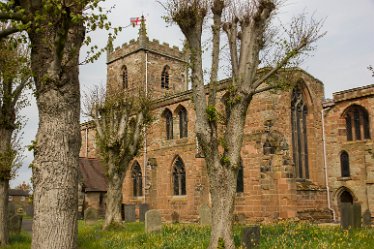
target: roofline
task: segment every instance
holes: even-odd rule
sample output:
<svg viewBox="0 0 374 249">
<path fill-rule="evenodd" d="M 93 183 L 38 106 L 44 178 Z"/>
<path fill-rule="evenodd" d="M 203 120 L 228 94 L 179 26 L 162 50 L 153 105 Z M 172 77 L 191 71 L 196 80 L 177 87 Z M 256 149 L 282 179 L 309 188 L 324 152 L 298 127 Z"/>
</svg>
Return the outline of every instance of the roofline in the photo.
<svg viewBox="0 0 374 249">
<path fill-rule="evenodd" d="M 152 109 L 155 109 L 164 105 L 171 105 L 170 100 L 173 104 L 174 103 L 182 102 L 191 98 L 193 91 L 192 89 L 176 93 L 163 97 L 154 100 L 152 103 L 153 106 Z M 293 68 L 288 68 L 280 69 L 279 72 L 292 70 L 297 71 L 308 76 L 310 78 L 323 86 L 323 82 L 318 79 L 314 77 L 306 71 L 305 70 L 298 67 L 291 67 Z M 226 78 L 219 81 L 217 87 L 217 91 L 221 91 L 224 89 L 231 79 L 232 78 Z M 80 124 L 81 129 L 93 127 L 95 127 L 94 121 L 92 120 L 85 122 Z M 271 69 L 271 67 L 265 67 L 257 69 L 257 73 Z M 205 84 L 204 87 L 206 94 L 209 94 L 209 84 Z M 144 49 L 145 48 L 141 48 L 135 51 L 144 50 Z M 127 55 L 123 55 L 125 56 L 121 56 L 124 57 Z M 118 59 L 122 58 L 120 57 Z M 150 51 L 152 50 L 147 50 Z"/>
<path fill-rule="evenodd" d="M 333 93 L 333 97 L 334 95 L 338 95 L 342 94 L 356 91 L 361 90 L 372 88 L 374 88 L 374 84 L 372 84 L 368 85 L 359 87 L 353 88 L 348 89 L 336 92 Z"/>
</svg>

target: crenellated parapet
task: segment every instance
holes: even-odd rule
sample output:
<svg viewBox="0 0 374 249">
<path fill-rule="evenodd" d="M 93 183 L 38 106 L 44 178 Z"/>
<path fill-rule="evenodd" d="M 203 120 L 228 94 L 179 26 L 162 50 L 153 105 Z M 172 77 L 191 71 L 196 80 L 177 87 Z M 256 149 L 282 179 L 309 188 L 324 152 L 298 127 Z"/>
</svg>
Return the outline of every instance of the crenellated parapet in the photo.
<svg viewBox="0 0 374 249">
<path fill-rule="evenodd" d="M 142 42 L 138 39 L 133 39 L 125 43 L 120 46 L 116 47 L 113 52 L 110 53 L 108 57 L 107 64 L 109 64 L 117 60 L 127 56 L 134 53 L 141 51 L 147 51 L 153 53 L 159 54 L 164 56 L 184 61 L 188 61 L 188 51 L 179 49 L 179 47 L 175 46 L 170 46 L 167 42 L 161 43 L 158 39 L 148 40 Z"/>
</svg>

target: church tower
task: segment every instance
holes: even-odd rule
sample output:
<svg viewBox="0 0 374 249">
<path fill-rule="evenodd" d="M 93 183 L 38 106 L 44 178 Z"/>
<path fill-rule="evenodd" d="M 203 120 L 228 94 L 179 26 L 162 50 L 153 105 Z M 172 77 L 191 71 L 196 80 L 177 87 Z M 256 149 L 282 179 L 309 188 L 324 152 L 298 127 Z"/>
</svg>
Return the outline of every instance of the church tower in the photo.
<svg viewBox="0 0 374 249">
<path fill-rule="evenodd" d="M 157 40 L 150 41 L 148 37 L 144 16 L 142 16 L 137 40 L 131 40 L 120 47 L 108 51 L 107 58 L 107 87 L 108 91 L 112 91 L 116 89 L 127 89 L 130 91 L 134 91 L 139 88 L 143 89 L 150 94 L 154 98 L 160 98 L 188 90 L 188 79 L 187 75 L 188 71 L 188 55 L 186 51 L 181 51 L 177 46 L 170 47 L 168 43 L 161 43 Z"/>
</svg>

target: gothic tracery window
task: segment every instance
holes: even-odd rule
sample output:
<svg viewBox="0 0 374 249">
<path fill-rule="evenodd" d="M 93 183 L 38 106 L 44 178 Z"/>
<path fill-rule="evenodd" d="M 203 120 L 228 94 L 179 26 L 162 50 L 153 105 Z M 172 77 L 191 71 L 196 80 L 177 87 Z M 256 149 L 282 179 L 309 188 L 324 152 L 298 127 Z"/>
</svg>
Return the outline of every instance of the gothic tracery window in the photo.
<svg viewBox="0 0 374 249">
<path fill-rule="evenodd" d="M 142 172 L 140 166 L 138 162 L 135 162 L 132 169 L 133 188 L 133 195 L 134 197 L 143 196 L 142 178 Z"/>
<path fill-rule="evenodd" d="M 345 118 L 346 127 L 346 131 L 347 141 L 359 140 L 366 139 L 370 139 L 370 135 L 369 116 L 367 111 L 362 107 L 357 105 L 353 105 L 348 108 L 345 112 L 344 118 Z"/>
<path fill-rule="evenodd" d="M 122 87 L 125 89 L 129 88 L 128 87 L 128 73 L 127 68 L 128 67 L 124 66 L 122 68 Z"/>
<path fill-rule="evenodd" d="M 167 64 L 163 69 L 161 77 L 161 88 L 168 89 L 169 89 L 169 72 L 170 68 Z"/>
<path fill-rule="evenodd" d="M 187 137 L 188 135 L 188 127 L 187 114 L 187 110 L 183 107 L 181 107 L 178 112 L 179 118 L 180 137 L 180 138 Z"/>
<path fill-rule="evenodd" d="M 173 191 L 174 195 L 180 196 L 181 195 L 186 195 L 186 176 L 184 164 L 180 157 L 178 157 L 175 162 L 173 168 Z"/>
<path fill-rule="evenodd" d="M 164 113 L 165 122 L 166 132 L 166 139 L 169 140 L 173 139 L 173 116 L 171 111 L 167 109 L 166 109 Z"/>
<path fill-rule="evenodd" d="M 296 176 L 299 178 L 309 178 L 308 146 L 307 133 L 307 117 L 308 111 L 306 102 L 303 95 L 302 89 L 299 87 L 295 87 L 292 92 L 291 109 L 292 135 L 293 155 L 296 171 Z"/>
<path fill-rule="evenodd" d="M 348 153 L 346 151 L 342 151 L 340 155 L 341 172 L 341 176 L 344 177 L 349 177 L 350 175 L 349 157 Z"/>
</svg>

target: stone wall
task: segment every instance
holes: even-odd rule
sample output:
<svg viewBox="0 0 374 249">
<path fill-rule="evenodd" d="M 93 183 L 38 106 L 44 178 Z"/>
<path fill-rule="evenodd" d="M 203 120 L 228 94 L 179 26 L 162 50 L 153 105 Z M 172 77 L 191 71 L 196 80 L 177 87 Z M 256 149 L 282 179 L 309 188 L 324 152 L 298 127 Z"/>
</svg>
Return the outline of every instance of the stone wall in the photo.
<svg viewBox="0 0 374 249">
<path fill-rule="evenodd" d="M 374 85 L 370 85 L 362 87 L 339 92 L 333 94 L 333 101 L 328 102 L 325 106 L 326 140 L 327 146 L 327 156 L 328 168 L 332 205 L 339 219 L 340 216 L 340 205 L 342 192 L 347 191 L 353 198 L 353 202 L 361 204 L 362 212 L 369 210 L 373 218 L 374 214 L 374 160 L 372 152 L 373 148 L 374 122 L 374 112 L 373 108 L 374 104 Z M 345 110 L 354 104 L 365 109 L 369 115 L 370 139 L 366 139 L 347 141 L 346 129 Z M 342 177 L 340 158 L 340 154 L 343 150 L 349 154 L 350 177 Z"/>
<path fill-rule="evenodd" d="M 97 158 L 98 153 L 95 141 L 96 130 L 95 130 L 93 122 L 88 122 L 81 124 L 81 139 L 82 139 L 80 152 L 79 156 L 81 157 L 92 158 Z"/>
<path fill-rule="evenodd" d="M 132 164 L 125 176 L 123 188 L 123 202 L 127 204 L 148 203 L 151 209 L 158 209 L 164 220 L 172 221 L 172 217 L 179 217 L 180 221 L 198 221 L 198 208 L 204 204 L 210 205 L 209 187 L 204 158 L 200 158 L 194 130 L 195 116 L 191 91 L 187 90 L 185 53 L 154 41 L 150 42 L 144 37 L 116 49 L 108 58 L 108 89 L 120 87 L 122 66 L 126 64 L 129 75 L 129 88 L 144 87 L 145 77 L 145 53 L 148 52 L 148 86 L 152 95 L 156 100 L 153 109 L 154 123 L 147 130 L 147 142 L 146 153 L 142 153 L 136 160 L 142 169 L 143 177 L 144 196 L 133 197 L 133 180 L 131 174 Z M 323 84 L 302 70 L 294 70 L 293 77 L 302 87 L 308 109 L 306 126 L 308 146 L 309 179 L 297 179 L 293 159 L 291 115 L 291 91 L 263 93 L 255 96 L 249 108 L 244 133 L 244 141 L 241 153 L 243 168 L 244 192 L 237 194 L 235 212 L 241 219 L 257 221 L 296 217 L 312 210 L 316 213 L 322 213 L 327 207 L 327 202 L 324 175 L 321 115 L 323 94 Z M 174 162 L 179 157 L 183 161 L 186 172 L 186 195 L 174 196 L 172 174 Z M 188 136 L 180 139 L 178 110 L 182 107 L 186 108 L 188 115 Z M 163 114 L 167 108 L 173 113 L 174 139 L 166 140 L 166 126 Z M 160 85 L 162 69 L 166 64 L 170 66 L 170 89 L 161 89 Z M 94 156 L 94 131 L 89 130 L 87 148 L 81 149 L 81 155 Z M 220 104 L 228 80 L 222 82 L 217 97 Z M 270 153 L 265 153 L 264 146 L 267 140 L 272 147 Z M 86 127 L 82 125 L 82 141 L 85 141 Z M 222 104 L 219 109 L 223 109 Z"/>
<path fill-rule="evenodd" d="M 244 192 L 237 194 L 235 213 L 248 220 L 269 220 L 294 217 L 304 210 L 326 210 L 327 204 L 323 167 L 322 148 L 321 114 L 323 90 L 322 84 L 303 72 L 297 72 L 304 81 L 310 101 L 310 110 L 308 118 L 308 126 L 310 179 L 296 179 L 293 166 L 290 115 L 290 92 L 274 93 L 265 93 L 255 97 L 248 111 L 242 155 L 244 178 Z M 209 187 L 204 159 L 195 157 L 197 153 L 196 140 L 194 131 L 195 117 L 190 91 L 159 100 L 153 112 L 156 120 L 148 130 L 147 143 L 147 166 L 144 172 L 144 154 L 136 159 L 145 174 L 145 197 L 133 197 L 131 170 L 127 173 L 123 189 L 124 203 L 149 203 L 151 208 L 159 209 L 164 219 L 171 220 L 172 213 L 177 212 L 182 220 L 195 221 L 198 215 L 197 210 L 200 205 L 210 203 L 209 196 Z M 177 155 L 183 160 L 186 168 L 187 182 L 187 196 L 173 196 L 172 167 Z M 178 109 L 182 106 L 188 110 L 188 138 L 179 138 L 179 130 Z M 166 108 L 173 112 L 174 139 L 166 140 L 166 133 L 165 120 L 162 115 Z M 263 145 L 266 140 L 270 140 L 275 148 L 274 154 L 263 155 Z M 224 90 L 217 95 L 221 98 Z"/>
</svg>

